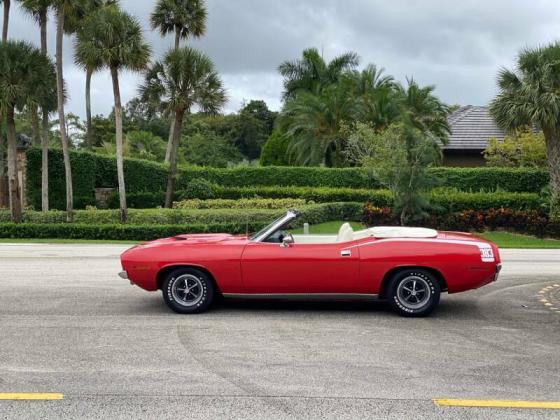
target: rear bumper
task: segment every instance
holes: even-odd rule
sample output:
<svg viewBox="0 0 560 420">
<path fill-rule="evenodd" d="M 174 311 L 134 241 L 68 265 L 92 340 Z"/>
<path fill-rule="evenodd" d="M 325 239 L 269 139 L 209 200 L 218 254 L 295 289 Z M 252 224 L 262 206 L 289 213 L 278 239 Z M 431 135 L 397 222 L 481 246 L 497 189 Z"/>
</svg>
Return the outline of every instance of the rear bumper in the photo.
<svg viewBox="0 0 560 420">
<path fill-rule="evenodd" d="M 502 268 L 502 264 L 497 264 L 496 267 L 496 271 L 494 277 L 494 282 L 498 280 L 499 274 L 500 273 Z"/>
</svg>

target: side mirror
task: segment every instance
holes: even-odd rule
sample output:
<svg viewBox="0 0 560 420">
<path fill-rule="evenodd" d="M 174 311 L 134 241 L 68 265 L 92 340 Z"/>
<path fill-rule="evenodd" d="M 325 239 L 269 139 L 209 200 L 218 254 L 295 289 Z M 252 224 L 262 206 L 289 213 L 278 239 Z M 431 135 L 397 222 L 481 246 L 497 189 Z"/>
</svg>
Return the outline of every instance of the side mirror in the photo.
<svg viewBox="0 0 560 420">
<path fill-rule="evenodd" d="M 286 233 L 288 234 L 285 234 L 280 245 L 281 247 L 286 248 L 290 246 L 290 244 L 292 244 L 294 243 L 294 239 L 292 235 L 290 233 Z"/>
</svg>

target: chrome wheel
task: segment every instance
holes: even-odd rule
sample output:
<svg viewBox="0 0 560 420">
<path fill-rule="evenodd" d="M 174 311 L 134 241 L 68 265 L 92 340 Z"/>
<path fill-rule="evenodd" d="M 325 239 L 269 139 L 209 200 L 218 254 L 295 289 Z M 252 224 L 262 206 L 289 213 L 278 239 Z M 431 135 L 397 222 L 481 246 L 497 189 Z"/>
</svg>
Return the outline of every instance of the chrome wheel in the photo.
<svg viewBox="0 0 560 420">
<path fill-rule="evenodd" d="M 186 307 L 195 306 L 202 300 L 204 293 L 204 287 L 200 279 L 194 275 L 190 274 L 183 274 L 175 279 L 171 288 L 171 292 L 174 300 L 179 304 Z"/>
<path fill-rule="evenodd" d="M 413 310 L 420 309 L 429 302 L 432 293 L 431 288 L 427 281 L 423 278 L 415 275 L 411 275 L 404 278 L 399 284 L 397 288 L 397 298 L 400 304 L 406 308 Z"/>
</svg>

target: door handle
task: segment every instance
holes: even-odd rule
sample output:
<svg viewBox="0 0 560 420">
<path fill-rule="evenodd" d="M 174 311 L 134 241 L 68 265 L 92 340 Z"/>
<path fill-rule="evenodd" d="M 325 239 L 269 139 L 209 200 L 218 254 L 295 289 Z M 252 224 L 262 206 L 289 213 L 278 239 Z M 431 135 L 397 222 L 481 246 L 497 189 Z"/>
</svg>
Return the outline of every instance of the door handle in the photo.
<svg viewBox="0 0 560 420">
<path fill-rule="evenodd" d="M 343 257 L 347 257 L 351 256 L 351 251 L 349 250 L 342 250 L 341 252 L 341 256 Z"/>
</svg>

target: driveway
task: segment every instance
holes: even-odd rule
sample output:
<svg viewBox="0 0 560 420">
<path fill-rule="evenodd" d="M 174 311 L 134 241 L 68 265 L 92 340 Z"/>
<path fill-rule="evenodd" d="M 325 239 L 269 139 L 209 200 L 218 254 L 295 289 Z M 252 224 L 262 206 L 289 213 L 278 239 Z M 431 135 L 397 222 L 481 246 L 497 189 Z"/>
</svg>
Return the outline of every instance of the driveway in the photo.
<svg viewBox="0 0 560 420">
<path fill-rule="evenodd" d="M 226 302 L 205 315 L 181 316 L 169 312 L 158 293 L 146 293 L 115 276 L 120 269 L 118 256 L 126 247 L 111 245 L 1 245 L 0 250 L 0 393 L 39 392 L 63 399 L 32 401 L 0 400 L 0 418 L 175 418 L 536 418 L 560 416 L 560 410 L 521 408 L 472 408 L 435 405 L 433 399 L 560 401 L 560 250 L 502 250 L 504 268 L 498 282 L 476 291 L 442 297 L 440 309 L 427 319 L 404 319 L 393 314 L 385 304 L 330 303 Z"/>
</svg>

